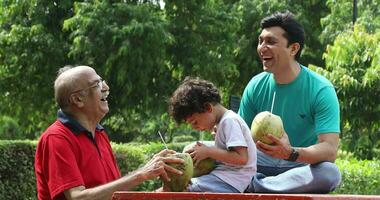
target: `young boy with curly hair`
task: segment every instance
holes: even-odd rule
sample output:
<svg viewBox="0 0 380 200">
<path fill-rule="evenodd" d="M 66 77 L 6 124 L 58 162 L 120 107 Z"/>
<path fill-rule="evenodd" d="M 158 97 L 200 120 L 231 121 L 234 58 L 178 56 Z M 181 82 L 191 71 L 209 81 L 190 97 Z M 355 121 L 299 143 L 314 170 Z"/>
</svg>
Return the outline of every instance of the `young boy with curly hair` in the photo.
<svg viewBox="0 0 380 200">
<path fill-rule="evenodd" d="M 224 107 L 221 103 L 221 97 L 217 88 L 210 82 L 197 78 L 191 78 L 187 77 L 172 95 L 169 101 L 169 113 L 178 124 L 184 122 L 190 124 L 193 129 L 200 131 L 208 131 L 212 132 L 216 125 L 215 146 L 208 146 L 199 142 L 193 148 L 188 151 L 196 165 L 202 160 L 208 158 L 216 159 L 216 168 L 208 174 L 198 177 L 192 179 L 186 191 L 193 192 L 206 192 L 229 193 L 242 193 L 248 186 L 253 176 L 256 172 L 256 146 L 251 136 L 249 128 L 241 117 L 234 112 Z"/>
</svg>

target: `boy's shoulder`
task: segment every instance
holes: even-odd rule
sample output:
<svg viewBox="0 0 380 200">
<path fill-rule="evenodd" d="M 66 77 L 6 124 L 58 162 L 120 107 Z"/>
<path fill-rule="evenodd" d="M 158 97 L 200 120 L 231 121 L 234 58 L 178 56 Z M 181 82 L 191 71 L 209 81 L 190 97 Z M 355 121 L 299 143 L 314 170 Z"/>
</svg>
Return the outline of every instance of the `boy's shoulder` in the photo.
<svg viewBox="0 0 380 200">
<path fill-rule="evenodd" d="M 231 123 L 236 122 L 245 124 L 245 122 L 242 117 L 233 111 L 231 110 L 229 110 L 225 112 L 219 123 L 219 124 L 226 123 Z"/>
</svg>

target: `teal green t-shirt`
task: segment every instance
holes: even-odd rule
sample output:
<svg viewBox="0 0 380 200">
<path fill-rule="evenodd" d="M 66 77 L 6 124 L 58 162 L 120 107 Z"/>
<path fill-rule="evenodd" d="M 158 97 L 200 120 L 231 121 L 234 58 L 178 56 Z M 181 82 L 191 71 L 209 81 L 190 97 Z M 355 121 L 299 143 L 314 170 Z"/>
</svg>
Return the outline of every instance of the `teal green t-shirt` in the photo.
<svg viewBox="0 0 380 200">
<path fill-rule="evenodd" d="M 325 133 L 340 133 L 340 121 L 339 104 L 335 90 L 332 84 L 327 79 L 320 75 L 301 65 L 301 71 L 295 80 L 288 84 L 276 84 L 272 73 L 262 72 L 251 79 L 244 91 L 240 104 L 239 113 L 250 128 L 253 119 L 259 112 L 266 111 L 271 111 L 273 101 L 273 114 L 280 116 L 283 122 L 285 131 L 288 134 L 291 145 L 297 147 L 306 147 L 317 143 L 317 135 Z"/>
</svg>

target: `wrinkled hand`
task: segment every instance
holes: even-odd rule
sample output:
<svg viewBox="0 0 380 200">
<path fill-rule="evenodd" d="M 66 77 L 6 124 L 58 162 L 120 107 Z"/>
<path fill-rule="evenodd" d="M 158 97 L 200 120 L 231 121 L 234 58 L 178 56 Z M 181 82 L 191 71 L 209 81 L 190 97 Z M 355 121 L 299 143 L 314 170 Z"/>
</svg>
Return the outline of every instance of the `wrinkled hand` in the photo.
<svg viewBox="0 0 380 200">
<path fill-rule="evenodd" d="M 289 156 L 292 150 L 291 147 L 288 136 L 285 132 L 284 135 L 280 138 L 278 138 L 270 134 L 266 137 L 270 140 L 273 141 L 273 144 L 269 145 L 264 143 L 260 141 L 257 141 L 256 144 L 257 148 L 264 153 L 271 156 L 275 158 L 281 159 L 285 159 L 289 158 Z"/>
<path fill-rule="evenodd" d="M 200 142 L 196 142 L 198 143 L 192 148 L 192 152 L 190 154 L 192 158 L 195 163 L 195 166 L 197 166 L 200 161 L 205 159 L 208 158 L 208 152 L 210 147 L 207 146 Z"/>
<path fill-rule="evenodd" d="M 184 160 L 179 158 L 171 157 L 166 157 L 164 156 L 168 154 L 172 154 L 176 153 L 175 151 L 166 149 L 153 156 L 153 157 L 149 162 L 145 164 L 145 166 L 140 169 L 141 173 L 145 175 L 145 180 L 149 180 L 155 178 L 159 176 L 166 181 L 170 181 L 170 179 L 167 173 L 168 172 L 172 172 L 177 174 L 182 175 L 182 172 L 168 165 L 167 163 L 184 163 Z"/>
</svg>

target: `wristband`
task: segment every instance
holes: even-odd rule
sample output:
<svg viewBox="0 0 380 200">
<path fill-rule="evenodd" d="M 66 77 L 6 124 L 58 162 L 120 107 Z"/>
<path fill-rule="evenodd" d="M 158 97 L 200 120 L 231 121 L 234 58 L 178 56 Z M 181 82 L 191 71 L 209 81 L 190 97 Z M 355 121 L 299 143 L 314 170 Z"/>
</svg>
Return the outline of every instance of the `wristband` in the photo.
<svg viewBox="0 0 380 200">
<path fill-rule="evenodd" d="M 289 156 L 287 160 L 286 158 L 285 160 L 293 162 L 297 160 L 299 156 L 299 152 L 294 148 L 292 148 L 292 151 Z"/>
</svg>

